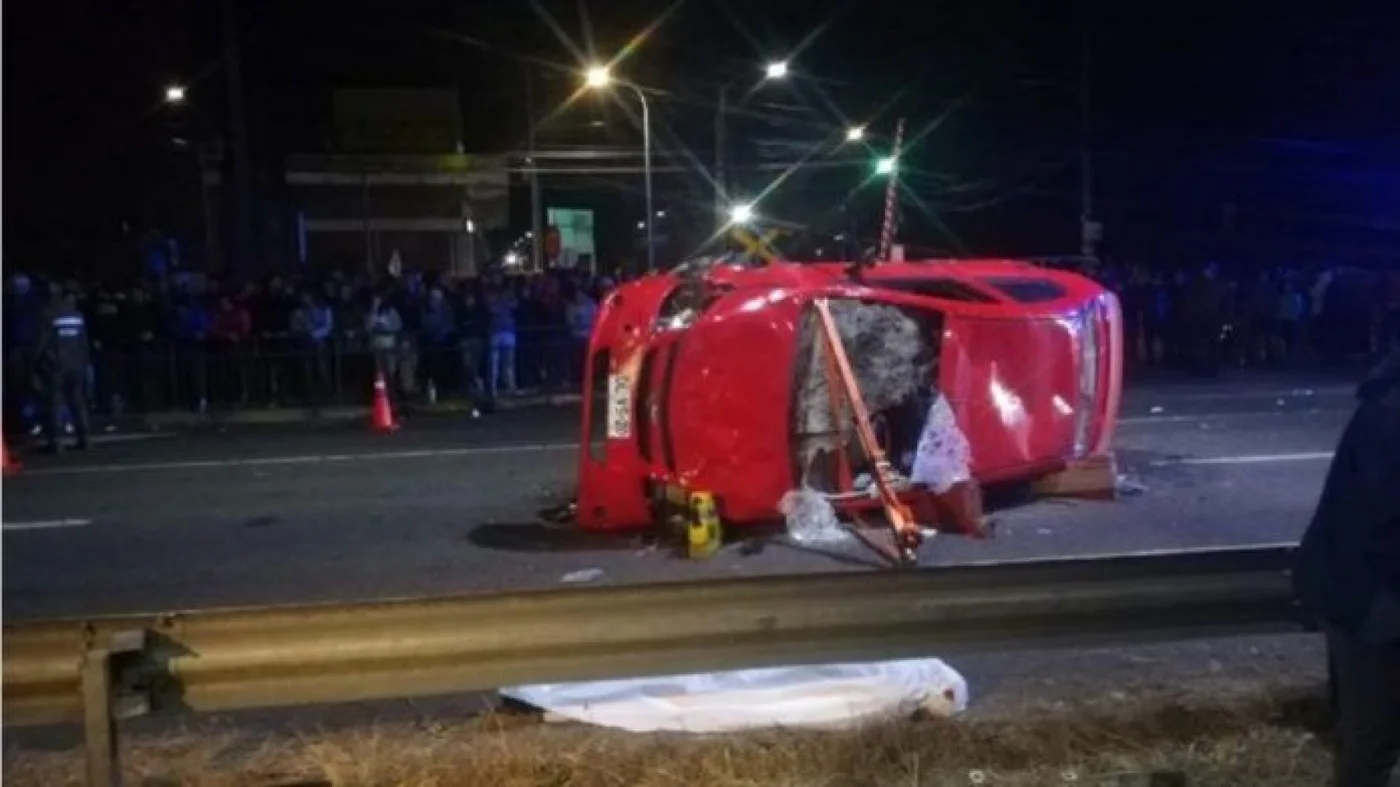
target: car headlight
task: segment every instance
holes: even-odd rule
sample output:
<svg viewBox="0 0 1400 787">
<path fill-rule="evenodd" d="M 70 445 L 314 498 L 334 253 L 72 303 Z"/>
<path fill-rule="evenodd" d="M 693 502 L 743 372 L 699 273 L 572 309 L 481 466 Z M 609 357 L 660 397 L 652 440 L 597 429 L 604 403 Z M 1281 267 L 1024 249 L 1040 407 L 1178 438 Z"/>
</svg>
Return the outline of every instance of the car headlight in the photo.
<svg viewBox="0 0 1400 787">
<path fill-rule="evenodd" d="M 1100 347 L 1101 303 L 1096 299 L 1085 308 L 1077 321 L 1079 328 L 1078 391 L 1074 443 L 1075 456 L 1082 456 L 1088 451 L 1099 395 L 1100 365 Z"/>
</svg>

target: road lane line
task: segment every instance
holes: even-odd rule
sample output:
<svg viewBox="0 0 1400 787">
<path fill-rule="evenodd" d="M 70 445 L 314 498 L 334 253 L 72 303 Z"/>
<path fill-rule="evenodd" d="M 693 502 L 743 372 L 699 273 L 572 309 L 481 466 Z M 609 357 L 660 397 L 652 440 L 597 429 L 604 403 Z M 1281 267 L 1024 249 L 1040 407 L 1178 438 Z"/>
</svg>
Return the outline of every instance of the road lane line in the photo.
<svg viewBox="0 0 1400 787">
<path fill-rule="evenodd" d="M 1153 467 L 1226 465 L 1238 465 L 1319 461 L 1330 460 L 1333 456 L 1333 451 L 1309 452 L 1208 457 L 1184 457 L 1177 459 L 1152 461 L 1148 464 Z"/>
<path fill-rule="evenodd" d="M 95 465 L 31 468 L 25 470 L 24 476 L 40 476 L 143 472 L 174 470 L 221 469 L 245 467 L 280 466 L 387 460 L 404 460 L 453 457 L 465 457 L 514 453 L 535 453 L 577 450 L 578 443 L 536 443 L 528 444 L 465 447 L 461 448 L 330 454 L 261 457 L 230 459 Z"/>
<path fill-rule="evenodd" d="M 1291 389 L 1271 386 L 1266 388 L 1207 391 L 1180 391 L 1167 388 L 1150 389 L 1128 387 L 1125 391 L 1125 396 L 1134 399 L 1149 399 L 1155 401 L 1199 401 L 1253 399 L 1264 398 L 1276 399 L 1280 398 L 1307 399 L 1311 398 L 1355 395 L 1356 385 L 1333 384 L 1318 386 L 1300 385 Z"/>
<path fill-rule="evenodd" d="M 5 522 L 0 526 L 6 531 L 41 530 L 86 526 L 92 524 L 92 520 L 77 518 L 15 523 Z"/>
<path fill-rule="evenodd" d="M 1275 410 L 1169 415 L 1153 415 L 1120 417 L 1118 421 L 1119 425 L 1165 424 L 1195 422 L 1218 421 L 1251 418 L 1272 417 L 1294 417 L 1302 415 L 1342 414 L 1351 412 L 1346 408 L 1311 408 L 1304 410 L 1291 410 L 1281 409 Z"/>
</svg>

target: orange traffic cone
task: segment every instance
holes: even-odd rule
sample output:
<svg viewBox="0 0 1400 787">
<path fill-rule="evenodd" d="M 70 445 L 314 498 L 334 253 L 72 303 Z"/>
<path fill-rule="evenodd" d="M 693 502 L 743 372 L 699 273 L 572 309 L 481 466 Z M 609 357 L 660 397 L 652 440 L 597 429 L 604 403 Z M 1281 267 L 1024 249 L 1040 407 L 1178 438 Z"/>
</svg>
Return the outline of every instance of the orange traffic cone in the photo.
<svg viewBox="0 0 1400 787">
<path fill-rule="evenodd" d="M 8 446 L 4 442 L 3 436 L 0 434 L 0 454 L 3 454 L 3 475 L 8 476 L 16 474 L 22 470 L 22 465 L 18 461 L 14 460 L 8 450 Z"/>
<path fill-rule="evenodd" d="M 377 373 L 374 384 L 371 427 L 373 431 L 381 433 L 391 433 L 398 429 L 389 399 L 385 380 L 382 373 Z"/>
</svg>

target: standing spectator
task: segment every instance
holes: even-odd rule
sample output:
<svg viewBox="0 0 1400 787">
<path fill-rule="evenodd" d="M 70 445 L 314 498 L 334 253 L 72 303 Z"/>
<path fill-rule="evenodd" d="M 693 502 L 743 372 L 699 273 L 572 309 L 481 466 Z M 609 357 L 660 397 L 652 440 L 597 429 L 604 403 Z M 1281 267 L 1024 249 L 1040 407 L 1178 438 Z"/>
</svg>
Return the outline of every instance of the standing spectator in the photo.
<svg viewBox="0 0 1400 787">
<path fill-rule="evenodd" d="M 1218 278 L 1218 269 L 1215 263 L 1208 263 L 1187 283 L 1182 305 L 1182 323 L 1187 332 L 1186 337 L 1188 344 L 1187 356 L 1193 373 L 1203 376 L 1216 376 L 1220 371 L 1221 338 L 1225 309 L 1225 292 Z"/>
<path fill-rule="evenodd" d="M 456 316 L 441 287 L 435 286 L 430 289 L 427 301 L 423 308 L 420 354 L 423 359 L 424 376 L 429 390 L 433 391 L 450 384 L 450 371 L 457 356 L 454 337 L 456 325 Z"/>
<path fill-rule="evenodd" d="M 304 371 L 305 393 L 313 406 L 318 406 L 324 402 L 329 390 L 329 368 L 328 345 L 334 326 L 333 314 L 327 305 L 309 291 L 301 296 L 300 306 L 293 312 L 289 326 L 294 341 L 300 352 Z"/>
<path fill-rule="evenodd" d="M 1268 363 L 1272 356 L 1273 338 L 1277 332 L 1276 313 L 1279 291 L 1269 271 L 1261 271 L 1248 291 L 1245 300 L 1244 321 L 1247 328 L 1242 335 L 1242 350 L 1247 363 Z"/>
<path fill-rule="evenodd" d="M 35 377 L 34 362 L 34 347 L 38 337 L 43 310 L 43 305 L 28 276 L 21 273 L 13 276 L 5 296 L 3 311 L 3 337 L 5 357 L 4 375 L 5 427 L 18 428 L 24 421 L 23 412 L 35 405 L 36 393 L 32 381 Z"/>
<path fill-rule="evenodd" d="M 457 306 L 457 328 L 463 376 L 463 392 L 470 397 L 478 396 L 483 388 L 481 376 L 482 365 L 489 341 L 488 330 L 490 316 L 477 292 L 468 284 L 463 287 Z"/>
<path fill-rule="evenodd" d="M 1290 278 L 1284 282 L 1279 295 L 1275 324 L 1278 356 L 1286 360 L 1292 359 L 1300 354 L 1304 343 L 1307 308 L 1306 301 L 1296 282 Z"/>
<path fill-rule="evenodd" d="M 217 397 L 227 402 L 247 403 L 248 397 L 248 358 L 245 346 L 252 334 L 252 318 L 247 308 L 228 295 L 221 295 L 218 300 L 209 331 L 212 352 L 217 361 L 217 371 L 213 388 Z"/>
<path fill-rule="evenodd" d="M 75 293 L 71 290 L 64 292 L 56 291 L 56 304 L 46 317 L 46 324 L 40 327 L 36 341 L 35 365 L 45 383 L 48 398 L 46 440 L 46 449 L 53 454 L 61 451 L 60 437 L 63 433 L 63 413 L 65 405 L 72 420 L 77 439 L 76 447 L 80 450 L 87 449 L 90 430 L 85 392 L 87 387 L 86 374 L 89 368 L 90 346 L 85 320 L 78 309 Z"/>
<path fill-rule="evenodd" d="M 397 386 L 392 385 L 398 374 L 400 335 L 403 329 L 403 324 L 400 316 L 392 301 L 375 294 L 365 321 L 366 330 L 369 336 L 369 346 L 374 359 L 376 373 L 386 381 L 386 385 L 394 395 L 398 393 Z"/>
<path fill-rule="evenodd" d="M 121 355 L 124 350 L 121 346 L 120 331 L 122 315 L 119 294 L 104 286 L 97 290 L 86 314 L 94 358 L 95 376 L 92 400 L 99 410 L 104 408 L 112 415 L 119 415 L 122 407 L 121 394 L 125 389 L 124 360 Z"/>
<path fill-rule="evenodd" d="M 1358 388 L 1358 403 L 1335 453 L 1317 509 L 1300 545 L 1294 573 L 1295 589 L 1303 607 L 1325 634 L 1339 743 L 1335 757 L 1335 784 L 1339 787 L 1385 787 L 1400 754 L 1400 493 L 1400 389 L 1400 353 L 1394 353 Z"/>
<path fill-rule="evenodd" d="M 174 309 L 172 315 L 177 375 L 176 380 L 177 389 L 186 401 L 201 411 L 207 406 L 207 361 L 205 353 L 205 345 L 210 322 L 210 315 L 199 298 L 186 291 L 179 291 L 174 298 Z"/>
<path fill-rule="evenodd" d="M 570 380 L 575 383 L 581 380 L 589 343 L 597 314 L 597 304 L 582 288 L 574 287 L 570 293 L 566 312 L 566 316 L 570 339 Z"/>
<path fill-rule="evenodd" d="M 134 383 L 129 392 L 133 407 L 140 410 L 149 410 L 165 404 L 166 393 L 161 383 L 168 380 L 170 347 L 157 341 L 157 333 L 162 322 L 160 306 L 152 300 L 144 287 L 138 286 L 131 290 L 127 306 L 121 313 L 120 341 L 125 350 L 127 375 Z"/>
<path fill-rule="evenodd" d="M 486 304 L 489 317 L 489 353 L 488 386 L 490 396 L 494 401 L 502 392 L 512 396 L 516 391 L 516 355 L 517 339 L 516 316 L 518 301 L 513 291 L 497 278 L 492 284 L 486 295 Z"/>
</svg>

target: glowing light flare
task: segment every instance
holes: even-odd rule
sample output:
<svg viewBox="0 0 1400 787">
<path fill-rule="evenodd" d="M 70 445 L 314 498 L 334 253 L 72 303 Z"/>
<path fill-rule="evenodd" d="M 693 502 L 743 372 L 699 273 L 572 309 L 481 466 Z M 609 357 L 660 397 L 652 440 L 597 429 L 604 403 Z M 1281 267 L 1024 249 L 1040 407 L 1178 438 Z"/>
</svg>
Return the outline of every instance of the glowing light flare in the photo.
<svg viewBox="0 0 1400 787">
<path fill-rule="evenodd" d="M 864 138 L 866 131 L 865 126 L 852 126 L 846 130 L 846 140 L 849 142 L 856 142 L 860 141 Z"/>
<path fill-rule="evenodd" d="M 173 84 L 166 87 L 164 93 L 164 99 L 167 104 L 179 104 L 184 102 L 187 96 L 185 86 L 178 84 Z"/>
<path fill-rule="evenodd" d="M 789 66 L 787 61 L 783 60 L 769 62 L 765 68 L 765 75 L 767 79 L 774 80 L 784 79 L 789 74 Z"/>
<path fill-rule="evenodd" d="M 876 173 L 882 175 L 888 175 L 894 173 L 897 168 L 897 161 L 895 157 L 891 156 L 887 156 L 878 160 L 876 164 Z"/>
<path fill-rule="evenodd" d="M 740 203 L 731 207 L 730 212 L 730 219 L 732 224 L 745 224 L 751 221 L 754 217 L 754 206 L 750 203 Z"/>
<path fill-rule="evenodd" d="M 585 84 L 588 88 L 597 90 L 607 88 L 612 82 L 611 70 L 608 66 L 600 65 L 595 65 L 589 67 L 585 72 Z"/>
</svg>

